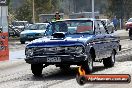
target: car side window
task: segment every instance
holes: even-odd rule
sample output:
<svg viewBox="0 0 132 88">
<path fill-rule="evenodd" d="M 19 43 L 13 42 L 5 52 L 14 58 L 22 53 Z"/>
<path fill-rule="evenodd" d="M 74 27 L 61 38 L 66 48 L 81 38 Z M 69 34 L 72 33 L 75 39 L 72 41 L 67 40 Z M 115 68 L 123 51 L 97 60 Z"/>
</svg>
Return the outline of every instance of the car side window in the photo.
<svg viewBox="0 0 132 88">
<path fill-rule="evenodd" d="M 42 24 L 43 25 L 39 25 L 39 30 L 45 30 L 46 29 L 46 25 Z"/>
<path fill-rule="evenodd" d="M 100 28 L 100 24 L 99 26 L 98 22 L 95 21 L 95 26 L 94 24 L 95 29 L 95 33 L 96 35 L 101 34 Z"/>
<path fill-rule="evenodd" d="M 107 33 L 103 25 L 99 20 L 98 23 L 101 35 L 102 34 L 107 34 Z"/>
</svg>

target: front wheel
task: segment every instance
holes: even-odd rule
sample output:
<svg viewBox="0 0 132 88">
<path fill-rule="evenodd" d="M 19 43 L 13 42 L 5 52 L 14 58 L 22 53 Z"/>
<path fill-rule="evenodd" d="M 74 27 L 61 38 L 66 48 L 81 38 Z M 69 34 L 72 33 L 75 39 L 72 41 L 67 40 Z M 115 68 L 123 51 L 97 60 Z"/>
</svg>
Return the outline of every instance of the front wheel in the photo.
<svg viewBox="0 0 132 88">
<path fill-rule="evenodd" d="M 115 63 L 115 53 L 116 52 L 112 51 L 111 56 L 107 58 L 103 59 L 103 63 L 105 67 L 113 67 Z"/>
<path fill-rule="evenodd" d="M 84 65 L 83 63 L 82 67 L 85 71 L 87 75 L 88 74 L 92 72 L 93 70 L 93 58 L 91 56 L 90 54 L 86 62 L 84 62 Z"/>
<path fill-rule="evenodd" d="M 31 64 L 31 68 L 32 72 L 34 75 L 35 76 L 41 76 L 42 75 L 43 65 L 44 64 Z"/>
</svg>

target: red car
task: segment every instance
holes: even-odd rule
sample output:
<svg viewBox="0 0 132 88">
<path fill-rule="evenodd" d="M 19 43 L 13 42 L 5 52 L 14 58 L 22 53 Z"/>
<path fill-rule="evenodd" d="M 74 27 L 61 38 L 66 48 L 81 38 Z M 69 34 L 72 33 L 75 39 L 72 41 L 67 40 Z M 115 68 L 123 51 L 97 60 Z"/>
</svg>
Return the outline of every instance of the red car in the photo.
<svg viewBox="0 0 132 88">
<path fill-rule="evenodd" d="M 125 25 L 126 29 L 127 30 L 131 28 L 132 28 L 132 18 L 130 18 L 126 23 Z"/>
</svg>

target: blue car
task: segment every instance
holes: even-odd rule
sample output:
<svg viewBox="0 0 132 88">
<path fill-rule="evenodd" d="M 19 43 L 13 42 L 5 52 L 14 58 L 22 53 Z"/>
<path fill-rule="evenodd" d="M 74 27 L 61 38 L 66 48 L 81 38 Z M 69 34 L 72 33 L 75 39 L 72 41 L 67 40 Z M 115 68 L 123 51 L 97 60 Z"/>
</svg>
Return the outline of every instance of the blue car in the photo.
<svg viewBox="0 0 132 88">
<path fill-rule="evenodd" d="M 45 34 L 46 28 L 48 24 L 49 23 L 35 23 L 33 24 L 32 24 L 27 27 L 26 28 L 25 30 L 20 33 L 20 40 L 21 44 L 25 44 L 26 41 L 31 41 L 35 39 L 43 37 Z"/>
<path fill-rule="evenodd" d="M 121 48 L 120 41 L 118 37 L 108 33 L 108 30 L 106 30 L 100 20 L 84 18 L 85 19 L 79 18 L 81 19 L 69 19 L 61 21 L 51 22 L 50 25 L 48 25 L 46 32 L 46 36 L 42 38 L 34 40 L 26 46 L 25 53 L 26 57 L 25 61 L 30 64 L 31 64 L 31 68 L 32 72 L 35 76 L 38 76 L 42 74 L 42 69 L 47 66 L 50 65 L 55 65 L 61 69 L 64 70 L 68 69 L 70 66 L 71 65 L 81 65 L 86 72 L 87 73 L 91 73 L 93 69 L 93 62 L 103 62 L 104 66 L 106 67 L 110 67 L 114 66 L 115 60 L 115 56 L 120 49 L 121 51 Z M 44 67 L 43 65 L 44 63 Z"/>
</svg>

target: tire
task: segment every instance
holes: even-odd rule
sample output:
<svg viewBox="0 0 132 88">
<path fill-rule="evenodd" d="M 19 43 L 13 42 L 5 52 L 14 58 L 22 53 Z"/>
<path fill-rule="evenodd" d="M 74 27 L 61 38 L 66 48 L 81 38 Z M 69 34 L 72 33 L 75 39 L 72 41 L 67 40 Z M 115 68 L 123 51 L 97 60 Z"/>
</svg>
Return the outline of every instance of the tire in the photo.
<svg viewBox="0 0 132 88">
<path fill-rule="evenodd" d="M 132 35 L 131 36 L 130 34 L 129 39 L 132 40 Z"/>
<path fill-rule="evenodd" d="M 87 81 L 86 77 L 82 76 L 78 76 L 77 74 L 76 79 L 77 83 L 81 85 L 84 85 Z"/>
<path fill-rule="evenodd" d="M 83 65 L 82 66 L 82 67 L 85 71 L 86 74 L 92 73 L 93 69 L 93 58 L 91 56 L 91 54 L 90 54 L 86 62 L 85 61 Z"/>
<path fill-rule="evenodd" d="M 31 64 L 31 68 L 32 72 L 34 75 L 35 76 L 41 76 L 42 75 L 43 65 L 44 64 Z"/>
<path fill-rule="evenodd" d="M 132 30 L 129 30 L 129 39 L 132 40 Z"/>
<path fill-rule="evenodd" d="M 116 52 L 112 51 L 111 56 L 107 58 L 103 59 L 103 63 L 105 67 L 113 67 L 115 63 L 115 53 Z"/>
<path fill-rule="evenodd" d="M 21 44 L 25 44 L 25 41 L 21 41 L 20 40 Z"/>
</svg>

